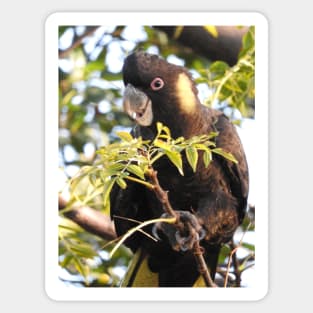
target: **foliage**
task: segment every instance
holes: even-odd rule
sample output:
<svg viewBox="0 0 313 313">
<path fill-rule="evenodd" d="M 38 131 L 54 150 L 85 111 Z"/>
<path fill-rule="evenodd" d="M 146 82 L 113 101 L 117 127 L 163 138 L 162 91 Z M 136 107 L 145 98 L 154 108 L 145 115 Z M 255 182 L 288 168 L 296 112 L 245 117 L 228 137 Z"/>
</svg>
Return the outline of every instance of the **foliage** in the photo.
<svg viewBox="0 0 313 313">
<path fill-rule="evenodd" d="M 249 117 L 254 116 L 254 107 L 250 105 L 254 101 L 255 83 L 254 79 L 255 65 L 255 54 L 254 33 L 254 29 L 252 26 L 244 37 L 243 40 L 243 44 L 237 64 L 231 67 L 226 63 L 222 61 L 217 61 L 211 64 L 208 69 L 203 69 L 199 71 L 201 73 L 201 77 L 197 79 L 197 82 L 206 82 L 213 90 L 211 97 L 206 100 L 206 105 L 213 106 L 217 100 L 221 103 L 226 102 L 226 106 L 232 108 L 232 113 L 234 113 L 234 109 L 238 109 L 244 117 Z"/>
<path fill-rule="evenodd" d="M 243 116 L 254 116 L 254 31 L 252 27 L 243 40 L 243 48 L 238 62 L 233 68 L 220 61 L 212 63 L 196 55 L 189 49 L 177 45 L 174 38 L 170 39 L 162 32 L 147 26 L 140 28 L 135 38 L 131 35 L 134 31 L 124 26 L 100 27 L 72 27 L 68 26 L 59 28 L 59 152 L 60 168 L 71 183 L 72 199 L 67 208 L 60 212 L 59 247 L 59 265 L 72 276 L 62 279 L 85 286 L 117 286 L 131 257 L 130 251 L 122 245 L 112 258 L 107 258 L 113 245 L 88 233 L 66 218 L 64 214 L 76 200 L 109 215 L 109 192 L 115 182 L 123 189 L 129 180 L 134 180 L 149 187 L 149 183 L 145 177 L 145 171 L 159 158 L 166 155 L 183 175 L 182 153 L 185 153 L 188 162 L 194 171 L 200 157 L 208 167 L 214 152 L 235 161 L 232 156 L 214 146 L 215 133 L 186 140 L 182 138 L 173 139 L 165 125 L 159 124 L 157 137 L 151 142 L 144 141 L 140 138 L 134 139 L 127 131 L 134 125 L 122 110 L 121 100 L 122 96 L 121 68 L 122 61 L 129 51 L 140 48 L 159 54 L 166 58 L 180 62 L 191 69 L 199 88 L 204 88 L 206 93 L 212 95 L 204 101 L 209 105 L 220 108 L 235 121 Z M 236 259 L 244 270 L 254 257 L 254 247 L 242 241 L 240 245 L 246 252 L 242 259 Z M 220 264 L 227 264 L 233 246 L 226 244 L 220 258 Z M 254 227 L 246 220 L 241 230 L 253 231 Z M 209 32 L 214 33 L 214 26 L 206 26 Z M 181 30 L 177 26 L 177 34 Z"/>
<path fill-rule="evenodd" d="M 93 165 L 83 167 L 77 176 L 71 179 L 71 195 L 84 205 L 89 203 L 92 199 L 98 195 L 103 195 L 103 203 L 105 207 L 109 205 L 109 196 L 114 184 L 118 184 L 120 188 L 126 189 L 128 180 L 144 185 L 152 190 L 153 186 L 146 180 L 146 175 L 148 170 L 153 167 L 155 162 L 165 155 L 174 164 L 181 175 L 184 175 L 182 155 L 185 151 L 187 161 L 195 173 L 198 161 L 198 151 L 203 151 L 203 161 L 206 167 L 211 163 L 213 153 L 221 155 L 231 161 L 237 162 L 232 154 L 215 147 L 215 143 L 212 139 L 216 137 L 218 133 L 212 132 L 207 135 L 195 136 L 187 140 L 182 137 L 175 139 L 172 138 L 168 127 L 158 122 L 157 125 L 157 135 L 153 141 L 147 140 L 140 138 L 133 138 L 131 134 L 126 132 L 118 132 L 121 141 L 102 147 L 97 151 L 99 158 Z M 85 189 L 85 194 L 77 194 L 75 190 L 82 190 L 77 186 L 86 176 L 89 181 L 90 189 Z"/>
</svg>

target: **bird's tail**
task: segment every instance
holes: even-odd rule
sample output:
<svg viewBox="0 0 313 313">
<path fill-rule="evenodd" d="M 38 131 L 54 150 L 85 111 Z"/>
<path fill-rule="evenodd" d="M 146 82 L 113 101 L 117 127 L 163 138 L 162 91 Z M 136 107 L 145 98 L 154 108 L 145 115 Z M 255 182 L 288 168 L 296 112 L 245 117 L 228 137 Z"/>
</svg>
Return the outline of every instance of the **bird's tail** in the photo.
<svg viewBox="0 0 313 313">
<path fill-rule="evenodd" d="M 167 270 L 158 272 L 152 272 L 149 266 L 148 261 L 149 255 L 141 249 L 138 249 L 133 258 L 123 281 L 120 287 L 160 287 L 164 286 L 173 287 L 207 287 L 203 278 L 198 272 L 195 263 L 197 262 L 190 262 L 190 258 L 186 259 L 189 261 L 184 264 L 180 264 L 177 268 L 173 267 Z M 214 246 L 204 257 L 213 280 L 214 278 L 217 265 L 219 250 Z"/>
<path fill-rule="evenodd" d="M 138 249 L 134 256 L 128 269 L 124 279 L 122 282 L 121 287 L 159 287 L 159 277 L 158 273 L 152 272 L 149 267 L 148 262 L 148 255 L 140 249 Z"/>
</svg>

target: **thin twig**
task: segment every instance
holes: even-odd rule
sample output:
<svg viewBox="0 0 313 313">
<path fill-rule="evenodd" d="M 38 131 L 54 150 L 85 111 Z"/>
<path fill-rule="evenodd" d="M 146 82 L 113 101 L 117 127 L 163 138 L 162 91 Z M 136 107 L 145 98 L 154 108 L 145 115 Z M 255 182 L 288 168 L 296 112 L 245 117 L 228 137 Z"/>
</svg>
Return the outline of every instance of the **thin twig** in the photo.
<svg viewBox="0 0 313 313">
<path fill-rule="evenodd" d="M 217 286 L 212 279 L 209 271 L 203 256 L 204 250 L 204 248 L 200 246 L 199 241 L 196 241 L 193 247 L 193 253 L 195 256 L 198 266 L 198 270 L 201 275 L 202 275 L 205 282 L 206 286 L 211 287 L 217 287 Z"/>
<path fill-rule="evenodd" d="M 121 216 L 115 215 L 113 215 L 114 220 L 115 219 L 119 219 L 129 221 L 137 224 L 137 225 L 142 223 L 142 221 L 140 221 L 133 219 Z M 138 231 L 139 231 L 152 240 L 156 242 L 158 241 L 158 240 L 148 233 L 141 229 L 138 229 Z"/>
<path fill-rule="evenodd" d="M 237 254 L 235 252 L 239 249 L 237 248 L 241 247 L 241 242 L 239 246 L 235 246 L 233 239 L 231 243 L 231 249 L 232 247 L 235 251 L 232 255 L 232 261 L 234 265 L 235 282 L 236 286 L 236 287 L 240 287 L 241 281 L 241 272 L 239 268 L 240 265 L 238 261 Z"/>
<path fill-rule="evenodd" d="M 162 187 L 160 185 L 157 176 L 157 171 L 156 171 L 151 168 L 147 171 L 147 174 L 151 180 L 153 186 L 153 190 L 155 193 L 160 202 L 162 203 L 164 211 L 171 216 L 176 217 L 174 218 L 178 219 L 178 216 L 172 207 L 169 201 L 168 194 L 168 192 L 164 191 Z M 176 223 L 178 223 L 178 220 L 176 220 Z"/>
<path fill-rule="evenodd" d="M 117 250 L 123 243 L 126 239 L 132 235 L 137 231 L 142 228 L 151 224 L 156 224 L 154 223 L 161 222 L 174 223 L 174 222 L 173 218 L 157 218 L 159 219 L 154 219 L 143 222 L 137 226 L 132 228 L 125 233 L 122 237 L 122 238 L 112 250 L 110 253 L 110 257 L 114 256 L 113 255 Z"/>
<path fill-rule="evenodd" d="M 249 229 L 251 225 L 251 221 L 243 233 L 241 238 L 237 246 L 235 246 L 233 238 L 230 244 L 230 246 L 232 249 L 231 253 L 230 254 L 227 267 L 226 276 L 224 284 L 224 287 L 226 287 L 228 282 L 228 277 L 230 270 L 231 262 L 233 259 L 234 267 L 234 272 L 236 279 L 236 284 L 239 288 L 240 287 L 241 279 L 241 272 L 239 269 L 239 263 L 237 259 L 236 253 L 237 251 L 242 245 L 243 240 L 246 233 Z"/>
<path fill-rule="evenodd" d="M 146 172 L 152 183 L 154 192 L 161 203 L 162 203 L 164 211 L 171 216 L 176 220 L 174 224 L 178 229 L 182 229 L 183 227 L 179 220 L 179 216 L 172 207 L 169 201 L 168 192 L 163 190 L 159 183 L 157 175 L 157 171 L 151 168 Z M 196 241 L 193 247 L 193 253 L 197 262 L 199 274 L 203 276 L 206 286 L 211 287 L 218 287 L 213 281 L 210 274 L 203 255 L 204 251 L 203 247 L 200 246 L 199 241 Z M 189 231 L 194 231 L 191 227 Z"/>
<path fill-rule="evenodd" d="M 228 278 L 230 270 L 231 263 L 233 259 L 233 256 L 239 248 L 241 246 L 238 246 L 236 247 L 231 251 L 228 262 L 227 267 L 226 275 L 225 276 L 224 287 L 227 287 L 228 282 Z M 236 277 L 236 283 L 237 281 L 237 275 Z"/>
</svg>

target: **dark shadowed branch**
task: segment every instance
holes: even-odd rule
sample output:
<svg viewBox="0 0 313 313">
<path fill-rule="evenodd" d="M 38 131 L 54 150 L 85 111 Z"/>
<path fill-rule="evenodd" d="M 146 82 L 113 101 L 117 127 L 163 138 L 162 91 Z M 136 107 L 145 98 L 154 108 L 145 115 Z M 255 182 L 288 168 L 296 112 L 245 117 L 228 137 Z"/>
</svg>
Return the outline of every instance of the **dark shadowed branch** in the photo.
<svg viewBox="0 0 313 313">
<path fill-rule="evenodd" d="M 64 50 L 59 50 L 59 58 L 64 58 L 68 56 L 71 51 L 79 46 L 81 46 L 80 45 L 85 37 L 89 36 L 95 32 L 99 27 L 100 26 L 88 26 L 87 25 L 86 30 L 83 34 L 79 36 L 75 36 L 73 42 L 71 46 Z"/>
<path fill-rule="evenodd" d="M 72 209 L 64 211 L 64 216 L 68 218 L 74 222 L 87 231 L 102 238 L 106 240 L 112 240 L 117 238 L 115 230 L 114 225 L 109 216 L 105 215 L 98 211 L 86 206 L 80 206 L 74 205 Z M 61 196 L 59 196 L 59 210 L 64 209 L 67 205 L 67 201 Z"/>
<path fill-rule="evenodd" d="M 181 32 L 177 35 L 176 30 L 177 26 L 155 26 L 153 27 L 166 33 L 171 38 L 175 40 L 184 46 L 191 48 L 196 53 L 212 61 L 220 60 L 225 62 L 232 66 L 237 62 L 239 53 L 242 46 L 242 37 L 247 31 L 249 27 L 223 26 L 216 26 L 217 36 L 215 36 L 204 27 L 198 26 L 188 26 L 182 28 Z"/>
</svg>

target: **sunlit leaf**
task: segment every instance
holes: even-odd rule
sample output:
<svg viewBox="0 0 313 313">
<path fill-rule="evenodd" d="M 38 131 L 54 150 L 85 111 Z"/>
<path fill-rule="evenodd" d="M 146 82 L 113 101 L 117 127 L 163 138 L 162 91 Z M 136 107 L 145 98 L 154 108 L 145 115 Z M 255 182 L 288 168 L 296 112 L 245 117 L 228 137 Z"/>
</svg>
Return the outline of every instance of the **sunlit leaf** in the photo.
<svg viewBox="0 0 313 313">
<path fill-rule="evenodd" d="M 117 174 L 126 167 L 125 166 L 125 165 L 121 163 L 114 163 L 112 164 L 111 164 L 107 166 L 106 165 L 105 172 L 107 177 L 109 176 L 113 176 Z"/>
<path fill-rule="evenodd" d="M 165 151 L 165 153 L 172 163 L 175 165 L 179 172 L 182 176 L 184 175 L 182 165 L 182 158 L 180 153 L 176 151 Z"/>
<path fill-rule="evenodd" d="M 133 140 L 133 139 L 132 135 L 128 132 L 120 131 L 121 132 L 116 132 L 117 136 L 123 140 L 127 142 L 129 142 Z"/>
<path fill-rule="evenodd" d="M 153 143 L 155 146 L 160 148 L 166 151 L 171 152 L 172 150 L 172 146 L 161 140 L 157 139 L 156 139 Z"/>
<path fill-rule="evenodd" d="M 81 168 L 79 174 L 74 177 L 70 180 L 70 186 L 71 190 L 75 190 L 81 182 L 81 181 L 87 177 L 88 177 L 88 175 L 94 171 L 94 167 L 92 166 L 85 166 Z"/>
<path fill-rule="evenodd" d="M 188 146 L 186 149 L 186 156 L 188 161 L 194 172 L 196 172 L 196 170 L 198 159 L 198 152 L 196 148 L 192 146 Z"/>
<path fill-rule="evenodd" d="M 179 138 L 175 139 L 174 143 L 176 144 L 180 144 L 181 143 L 185 140 L 184 137 L 177 137 Z"/>
<path fill-rule="evenodd" d="M 144 172 L 142 168 L 134 164 L 130 164 L 127 168 L 127 170 L 140 178 L 144 180 L 145 179 Z"/>
<path fill-rule="evenodd" d="M 238 162 L 232 154 L 227 152 L 220 148 L 216 148 L 211 151 L 214 152 L 216 154 L 220 155 L 229 160 L 237 164 Z"/>
<path fill-rule="evenodd" d="M 63 261 L 61 262 L 59 262 L 59 264 L 61 267 L 66 268 L 71 262 L 73 260 L 73 256 L 69 254 L 66 254 L 64 257 Z"/>
<path fill-rule="evenodd" d="M 169 137 L 171 136 L 170 129 L 166 126 L 161 123 L 162 122 L 157 122 L 156 127 L 157 125 L 157 137 L 159 137 L 159 135 L 163 132 Z"/>
<path fill-rule="evenodd" d="M 197 150 L 201 150 L 204 151 L 209 150 L 208 146 L 211 146 L 211 143 L 207 144 L 203 144 L 199 143 L 201 144 L 194 144 L 194 146 Z"/>
<path fill-rule="evenodd" d="M 205 167 L 208 167 L 212 159 L 212 154 L 210 150 L 208 149 L 206 150 L 204 150 L 203 155 L 203 160 Z"/>
<path fill-rule="evenodd" d="M 119 177 L 116 179 L 117 184 L 123 189 L 126 189 L 127 185 L 127 184 L 123 178 Z"/>
<path fill-rule="evenodd" d="M 111 191 L 116 179 L 111 179 L 105 186 L 105 190 L 103 195 L 103 199 L 104 205 L 105 206 L 107 205 L 109 200 L 110 194 Z"/>
<path fill-rule="evenodd" d="M 95 251 L 92 246 L 87 243 L 81 241 L 77 241 L 79 242 L 73 243 L 73 241 L 70 247 L 71 251 L 75 253 L 77 255 L 86 258 L 93 258 L 93 257 L 98 255 Z"/>
<path fill-rule="evenodd" d="M 251 26 L 253 27 L 250 27 L 248 32 L 244 34 L 242 41 L 243 45 L 242 50 L 239 56 L 240 57 L 245 53 L 246 53 L 247 50 L 254 49 L 255 42 L 254 37 L 254 35 L 255 27 Z"/>
<path fill-rule="evenodd" d="M 97 175 L 93 174 L 90 174 L 88 177 L 90 182 L 93 187 L 96 187 L 98 184 L 98 179 Z"/>
<path fill-rule="evenodd" d="M 87 278 L 89 271 L 89 267 L 82 263 L 80 259 L 76 257 L 77 258 L 73 258 L 73 260 L 75 267 L 80 274 L 81 274 L 85 279 L 86 282 Z"/>
</svg>

